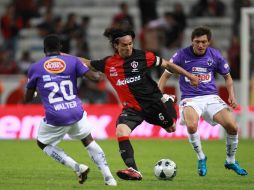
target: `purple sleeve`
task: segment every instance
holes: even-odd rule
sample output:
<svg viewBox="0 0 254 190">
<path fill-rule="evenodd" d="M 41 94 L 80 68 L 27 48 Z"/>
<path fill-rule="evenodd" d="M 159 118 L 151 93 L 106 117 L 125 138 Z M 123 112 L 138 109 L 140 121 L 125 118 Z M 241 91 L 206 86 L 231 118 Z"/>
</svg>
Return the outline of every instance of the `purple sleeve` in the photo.
<svg viewBox="0 0 254 190">
<path fill-rule="evenodd" d="M 170 60 L 170 61 L 179 66 L 181 66 L 181 52 L 179 51 L 175 53 Z"/>
<path fill-rule="evenodd" d="M 220 53 L 218 53 L 217 56 L 217 72 L 222 75 L 228 75 L 226 74 L 230 73 L 230 68 L 228 63 L 225 59 L 225 57 L 224 59 Z"/>
<path fill-rule="evenodd" d="M 33 65 L 31 65 L 28 71 L 28 81 L 26 87 L 29 89 L 35 89 L 37 86 L 37 79 L 36 74 L 33 68 L 34 68 Z"/>
<path fill-rule="evenodd" d="M 80 77 L 82 77 L 89 69 L 86 65 L 81 62 L 80 59 L 77 58 L 76 61 L 77 59 L 76 66 L 77 76 Z"/>
</svg>

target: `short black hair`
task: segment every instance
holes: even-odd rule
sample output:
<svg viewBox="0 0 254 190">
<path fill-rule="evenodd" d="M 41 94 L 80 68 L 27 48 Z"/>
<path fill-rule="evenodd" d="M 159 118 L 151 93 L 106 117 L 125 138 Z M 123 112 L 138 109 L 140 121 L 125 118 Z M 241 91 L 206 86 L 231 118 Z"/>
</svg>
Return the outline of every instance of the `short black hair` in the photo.
<svg viewBox="0 0 254 190">
<path fill-rule="evenodd" d="M 196 37 L 201 37 L 199 36 L 207 35 L 208 41 L 210 41 L 212 37 L 212 35 L 211 31 L 208 27 L 200 26 L 202 27 L 198 27 L 194 29 L 191 36 L 191 40 L 192 40 Z"/>
<path fill-rule="evenodd" d="M 45 52 L 56 51 L 60 51 L 61 47 L 61 42 L 59 37 L 57 36 L 59 35 L 54 34 L 51 34 L 47 35 L 44 39 L 44 50 Z"/>
</svg>

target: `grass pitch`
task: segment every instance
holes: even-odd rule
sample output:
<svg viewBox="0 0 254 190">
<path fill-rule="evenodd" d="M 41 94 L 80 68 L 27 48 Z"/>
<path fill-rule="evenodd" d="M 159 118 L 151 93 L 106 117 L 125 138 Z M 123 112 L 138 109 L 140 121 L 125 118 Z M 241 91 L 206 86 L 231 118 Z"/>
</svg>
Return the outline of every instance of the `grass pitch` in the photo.
<svg viewBox="0 0 254 190">
<path fill-rule="evenodd" d="M 246 168 L 249 173 L 249 176 L 238 176 L 232 171 L 224 169 L 225 153 L 225 145 L 224 141 L 203 141 L 203 148 L 208 158 L 207 164 L 208 168 L 207 176 L 203 177 L 199 177 L 197 173 L 197 162 L 195 154 L 187 140 L 132 140 L 133 145 L 135 152 L 136 161 L 143 176 L 143 181 L 125 181 L 118 179 L 115 173 L 118 169 L 124 169 L 125 167 L 119 155 L 117 142 L 113 140 L 97 141 L 105 151 L 110 168 L 118 183 L 118 187 L 113 187 L 105 186 L 101 174 L 95 165 L 90 159 L 87 152 L 79 141 L 65 141 L 58 145 L 67 153 L 77 161 L 89 165 L 91 171 L 86 182 L 82 185 L 78 184 L 75 174 L 69 169 L 57 163 L 43 153 L 37 146 L 35 141 L 10 141 L 0 140 L 0 190 L 68 190 L 75 189 L 98 190 L 114 188 L 120 190 L 161 190 L 165 189 L 174 190 L 231 190 L 254 190 L 254 140 L 240 140 L 239 146 L 237 154 L 237 159 L 240 163 L 242 167 Z M 176 162 L 177 166 L 177 175 L 173 181 L 164 181 L 158 180 L 154 177 L 153 170 L 154 165 L 158 160 L 163 158 L 169 158 Z"/>
</svg>

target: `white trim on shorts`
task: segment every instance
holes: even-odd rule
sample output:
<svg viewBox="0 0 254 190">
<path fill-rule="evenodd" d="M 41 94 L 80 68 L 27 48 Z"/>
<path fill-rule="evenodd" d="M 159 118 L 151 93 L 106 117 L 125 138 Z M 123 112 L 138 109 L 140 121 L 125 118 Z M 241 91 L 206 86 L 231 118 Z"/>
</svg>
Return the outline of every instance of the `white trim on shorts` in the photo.
<svg viewBox="0 0 254 190">
<path fill-rule="evenodd" d="M 43 120 L 41 121 L 38 132 L 38 136 L 37 139 L 44 144 L 51 145 L 55 146 L 56 145 L 63 139 L 66 134 L 68 134 L 70 138 L 80 140 L 86 137 L 90 134 L 92 129 L 91 125 L 88 121 L 86 112 L 84 112 L 83 117 L 77 122 L 71 125 L 65 126 L 56 126 L 48 124 Z"/>
<path fill-rule="evenodd" d="M 196 111 L 199 117 L 202 116 L 205 121 L 214 126 L 218 124 L 213 119 L 214 115 L 220 111 L 225 108 L 228 108 L 228 105 L 217 95 L 205 95 L 203 96 L 198 96 L 191 98 L 186 98 L 180 101 L 179 111 L 180 113 L 180 124 L 184 125 L 185 123 L 183 113 L 184 107 L 190 106 L 191 107 Z"/>
</svg>

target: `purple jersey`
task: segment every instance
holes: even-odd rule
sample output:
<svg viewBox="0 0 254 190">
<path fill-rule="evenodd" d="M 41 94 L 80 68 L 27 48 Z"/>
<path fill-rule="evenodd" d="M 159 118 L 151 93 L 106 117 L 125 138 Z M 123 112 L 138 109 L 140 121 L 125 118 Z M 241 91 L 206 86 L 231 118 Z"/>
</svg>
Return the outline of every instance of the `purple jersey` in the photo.
<svg viewBox="0 0 254 190">
<path fill-rule="evenodd" d="M 41 59 L 36 63 L 31 65 L 28 72 L 28 79 L 27 88 L 33 89 L 37 89 L 40 95 L 42 102 L 44 106 L 46 116 L 45 118 L 47 123 L 58 126 L 63 126 L 72 124 L 78 121 L 82 118 L 84 110 L 83 109 L 81 100 L 77 97 L 77 78 L 83 76 L 89 69 L 85 66 L 82 63 L 77 57 L 66 55 L 58 55 L 54 56 L 48 56 Z"/>
<path fill-rule="evenodd" d="M 221 53 L 216 49 L 208 47 L 206 53 L 202 56 L 198 56 L 193 53 L 192 47 L 187 47 L 176 52 L 173 56 L 170 61 L 176 64 L 189 72 L 198 76 L 200 81 L 198 87 L 191 86 L 189 79 L 181 75 L 179 81 L 181 93 L 181 99 L 205 95 L 216 95 L 218 94 L 215 81 L 215 74 L 216 72 L 222 75 L 226 75 L 231 72 L 228 64 L 226 60 L 222 57 Z"/>
</svg>

